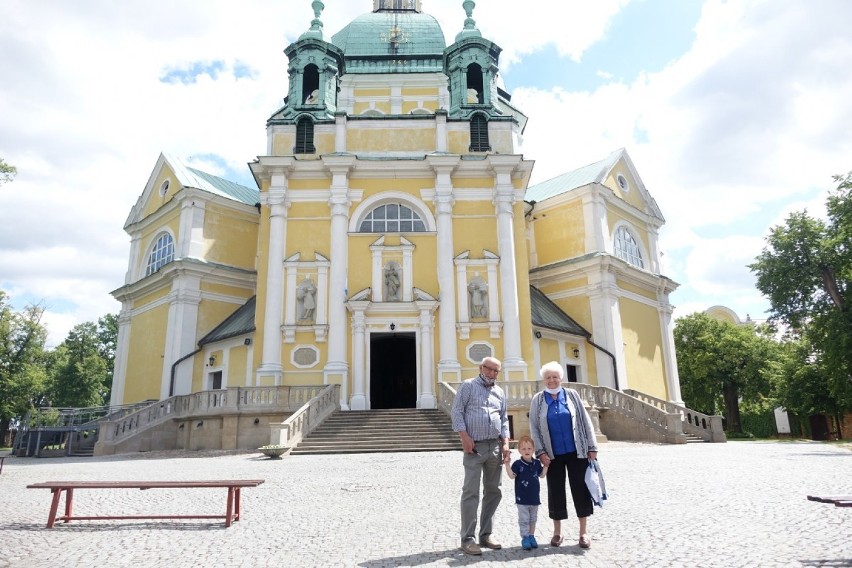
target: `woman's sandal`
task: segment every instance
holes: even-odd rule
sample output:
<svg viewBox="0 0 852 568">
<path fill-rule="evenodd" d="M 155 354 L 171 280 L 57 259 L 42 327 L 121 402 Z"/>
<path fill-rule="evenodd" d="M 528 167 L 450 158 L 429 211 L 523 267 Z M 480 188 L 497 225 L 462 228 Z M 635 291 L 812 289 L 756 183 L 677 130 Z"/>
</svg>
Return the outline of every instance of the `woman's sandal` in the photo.
<svg viewBox="0 0 852 568">
<path fill-rule="evenodd" d="M 589 549 L 591 545 L 591 541 L 588 535 L 584 534 L 580 536 L 579 541 L 579 547 L 583 549 Z"/>
<path fill-rule="evenodd" d="M 561 545 L 563 541 L 563 539 L 562 535 L 554 535 L 550 541 L 550 545 L 554 547 L 557 547 Z"/>
</svg>

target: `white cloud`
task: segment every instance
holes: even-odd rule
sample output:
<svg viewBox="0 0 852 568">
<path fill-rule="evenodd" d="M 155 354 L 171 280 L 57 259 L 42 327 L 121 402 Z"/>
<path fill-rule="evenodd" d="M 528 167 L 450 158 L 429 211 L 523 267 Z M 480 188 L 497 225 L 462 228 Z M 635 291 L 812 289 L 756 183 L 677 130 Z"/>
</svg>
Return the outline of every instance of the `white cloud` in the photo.
<svg viewBox="0 0 852 568">
<path fill-rule="evenodd" d="M 86 2 L 6 0 L 0 19 L 0 157 L 19 168 L 16 180 L 0 189 L 0 286 L 18 300 L 46 301 L 53 344 L 61 340 L 73 324 L 119 311 L 109 292 L 123 284 L 130 241 L 121 228 L 162 150 L 217 173 L 222 166 L 209 158 L 217 155 L 233 170 L 243 171 L 247 162 L 266 151 L 265 120 L 281 103 L 287 88 L 285 47 L 307 29 L 313 16 L 309 1 L 266 0 L 175 0 L 168 2 L 90 0 Z M 608 83 L 594 91 L 544 90 L 533 84 L 516 89 L 512 101 L 530 116 L 522 152 L 536 163 L 533 179 L 540 181 L 605 157 L 613 150 L 625 146 L 668 221 L 661 234 L 668 275 L 683 284 L 672 301 L 701 304 L 700 298 L 748 310 L 761 301 L 740 268 L 767 227 L 742 232 L 743 220 L 765 210 L 782 219 L 792 201 L 816 206 L 835 173 L 851 170 L 852 76 L 848 72 L 852 44 L 846 28 L 852 4 L 839 0 L 803 3 L 792 0 L 706 1 L 691 50 L 660 72 L 641 74 L 632 84 Z M 609 23 L 628 0 L 570 3 L 550 0 L 521 9 L 511 0 L 479 1 L 473 15 L 482 34 L 502 47 L 501 68 L 523 64 L 523 56 L 550 45 L 576 62 L 590 46 L 605 41 Z M 328 0 L 322 16 L 328 36 L 371 7 L 369 0 Z M 450 43 L 463 26 L 465 14 L 457 0 L 428 0 L 423 7 L 438 19 Z M 198 64 L 222 63 L 216 79 L 202 75 L 192 84 L 160 82 L 168 71 Z M 249 77 L 235 75 L 244 65 L 252 69 Z M 709 255 L 714 271 L 696 260 Z"/>
</svg>

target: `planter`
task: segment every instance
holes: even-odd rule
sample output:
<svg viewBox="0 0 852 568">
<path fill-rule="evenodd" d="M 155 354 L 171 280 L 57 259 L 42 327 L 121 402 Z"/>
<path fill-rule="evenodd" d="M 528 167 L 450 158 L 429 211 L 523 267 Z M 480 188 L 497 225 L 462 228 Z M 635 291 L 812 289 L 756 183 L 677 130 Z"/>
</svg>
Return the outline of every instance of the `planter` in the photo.
<svg viewBox="0 0 852 568">
<path fill-rule="evenodd" d="M 275 445 L 277 446 L 264 446 L 257 449 L 271 459 L 278 459 L 289 449 L 285 446 Z"/>
</svg>

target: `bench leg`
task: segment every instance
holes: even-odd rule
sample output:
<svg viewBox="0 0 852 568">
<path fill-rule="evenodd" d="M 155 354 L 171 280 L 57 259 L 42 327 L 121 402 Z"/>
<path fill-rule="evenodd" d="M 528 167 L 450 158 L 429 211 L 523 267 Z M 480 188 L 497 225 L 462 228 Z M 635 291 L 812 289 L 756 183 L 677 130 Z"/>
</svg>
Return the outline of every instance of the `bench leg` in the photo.
<svg viewBox="0 0 852 568">
<path fill-rule="evenodd" d="M 235 487 L 228 487 L 228 493 L 226 511 L 225 528 L 230 527 L 232 522 L 233 517 L 234 501 L 234 495 Z"/>
<path fill-rule="evenodd" d="M 51 528 L 54 526 L 60 498 L 62 493 L 63 489 L 59 488 L 51 489 L 52 493 L 52 501 L 47 524 L 47 528 Z"/>
<path fill-rule="evenodd" d="M 240 510 L 241 492 L 241 488 L 237 487 L 235 490 L 235 514 L 234 521 L 240 521 Z"/>
<path fill-rule="evenodd" d="M 66 501 L 64 521 L 66 523 L 70 521 L 72 517 L 73 499 L 73 488 L 66 488 Z"/>
</svg>

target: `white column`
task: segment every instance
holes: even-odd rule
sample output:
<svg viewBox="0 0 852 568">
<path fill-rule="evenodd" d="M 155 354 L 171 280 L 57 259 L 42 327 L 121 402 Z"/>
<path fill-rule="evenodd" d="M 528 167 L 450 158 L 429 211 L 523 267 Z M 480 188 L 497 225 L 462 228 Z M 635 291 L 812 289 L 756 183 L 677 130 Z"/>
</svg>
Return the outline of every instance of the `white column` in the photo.
<svg viewBox="0 0 852 568">
<path fill-rule="evenodd" d="M 454 203 L 451 174 L 460 161 L 459 156 L 427 156 L 436 176 L 434 203 L 436 207 L 437 243 L 437 269 L 440 305 L 438 312 L 438 325 L 439 343 L 438 380 L 443 380 L 445 373 L 458 379 L 461 369 L 457 353 L 456 330 L 456 303 L 453 265 L 454 253 L 454 245 L 452 212 Z"/>
<path fill-rule="evenodd" d="M 518 162 L 518 158 L 514 156 L 489 156 L 495 175 L 495 191 L 494 200 L 497 217 L 499 265 L 501 295 L 500 293 L 504 343 L 503 364 L 508 369 L 526 369 L 526 364 L 523 360 L 521 346 L 518 293 L 517 287 L 513 211 L 515 193 L 511 178 L 511 174 Z"/>
<path fill-rule="evenodd" d="M 618 388 L 622 390 L 630 387 L 627 379 L 619 301 L 615 291 L 617 287 L 612 274 L 608 271 L 608 265 L 600 266 L 599 272 L 589 274 L 589 298 L 592 317 L 592 340 L 597 344 L 603 347 L 615 357 L 616 370 L 618 381 Z M 612 372 L 612 360 L 607 354 L 595 349 L 595 360 L 597 372 L 598 385 L 616 388 L 616 382 Z"/>
<path fill-rule="evenodd" d="M 124 301 L 118 317 L 118 329 L 114 363 L 114 369 L 110 402 L 111 406 L 121 405 L 125 403 L 124 398 L 124 393 L 126 382 L 127 365 L 130 346 L 131 320 L 131 303 L 128 301 Z"/>
<path fill-rule="evenodd" d="M 174 281 L 172 290 L 169 296 L 168 325 L 165 346 L 162 373 L 160 399 L 166 399 L 170 394 L 179 395 L 191 394 L 192 384 L 192 364 L 181 365 L 175 370 L 174 385 L 172 383 L 171 367 L 174 362 L 196 349 L 196 333 L 198 322 L 198 308 L 201 301 L 200 278 L 184 276 Z"/>
<path fill-rule="evenodd" d="M 354 156 L 324 156 L 323 161 L 332 175 L 329 203 L 331 215 L 331 251 L 329 277 L 329 323 L 328 358 L 324 370 L 324 380 L 326 384 L 336 383 L 341 385 L 341 406 L 348 409 L 348 380 L 347 343 L 348 335 L 346 310 L 345 306 L 348 268 L 348 225 L 350 204 L 348 174 L 355 161 Z"/>
<path fill-rule="evenodd" d="M 437 110 L 435 114 L 436 118 L 436 152 L 448 152 L 447 117 L 447 111 L 442 108 Z"/>
<path fill-rule="evenodd" d="M 660 307 L 660 316 L 663 348 L 664 370 L 666 376 L 667 384 L 668 398 L 669 402 L 683 406 L 677 364 L 677 360 L 673 334 L 672 317 L 673 307 L 667 302 Z"/>
<path fill-rule="evenodd" d="M 366 336 L 365 332 L 366 326 L 365 310 L 369 302 L 351 302 L 352 316 L 352 331 L 353 339 L 352 346 L 353 352 L 352 359 L 353 390 L 350 405 L 351 410 L 367 410 L 367 399 L 365 390 L 366 380 L 365 355 L 366 347 Z"/>
<path fill-rule="evenodd" d="M 266 202 L 270 209 L 270 224 L 264 316 L 262 356 L 261 364 L 257 371 L 258 380 L 264 376 L 273 378 L 273 385 L 280 385 L 283 371 L 281 362 L 282 346 L 281 330 L 283 313 L 284 279 L 284 255 L 286 240 L 286 224 L 289 201 L 286 197 L 287 177 L 282 173 L 272 174 L 272 184 L 267 194 L 261 193 L 261 203 Z M 263 384 L 260 379 L 257 384 Z"/>
<path fill-rule="evenodd" d="M 583 195 L 583 214 L 585 230 L 585 253 L 598 252 L 613 252 L 608 226 L 606 205 L 604 199 L 598 192 L 593 191 Z"/>
<path fill-rule="evenodd" d="M 437 403 L 434 391 L 434 356 L 433 319 L 432 312 L 438 305 L 434 302 L 417 302 L 420 312 L 419 324 L 420 332 L 420 389 L 417 404 L 417 408 L 437 408 Z"/>
<path fill-rule="evenodd" d="M 195 200 L 190 199 L 183 201 L 181 205 L 180 226 L 176 254 L 177 258 L 204 258 L 204 221 L 205 209 L 202 203 L 196 204 Z"/>
<path fill-rule="evenodd" d="M 346 152 L 346 134 L 347 116 L 345 112 L 338 111 L 335 115 L 335 152 L 340 153 Z"/>
</svg>

